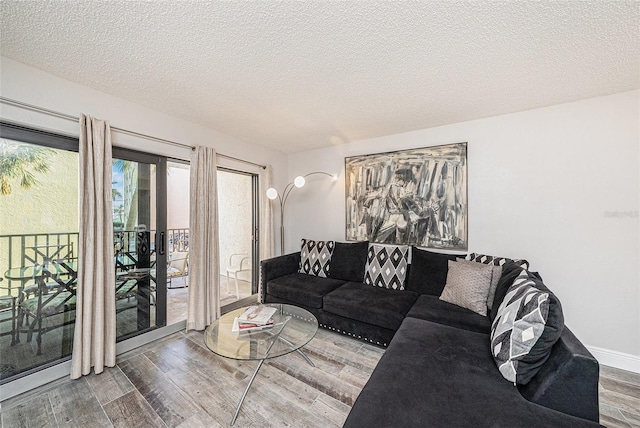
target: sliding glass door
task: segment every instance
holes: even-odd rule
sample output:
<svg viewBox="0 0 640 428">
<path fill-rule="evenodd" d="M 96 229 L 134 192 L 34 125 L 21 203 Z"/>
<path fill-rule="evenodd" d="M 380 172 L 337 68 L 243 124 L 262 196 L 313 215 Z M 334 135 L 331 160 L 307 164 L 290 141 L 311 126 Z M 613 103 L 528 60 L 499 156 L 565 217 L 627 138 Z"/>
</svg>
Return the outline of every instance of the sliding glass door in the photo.
<svg viewBox="0 0 640 428">
<path fill-rule="evenodd" d="M 124 340 L 162 326 L 166 325 L 167 244 L 166 227 L 166 190 L 167 158 L 114 148 L 113 174 L 114 245 L 116 277 L 116 328 L 118 341 Z"/>
<path fill-rule="evenodd" d="M 71 357 L 75 327 L 78 254 L 78 139 L 26 128 L 3 122 L 0 126 L 0 384 L 5 388 L 23 381 L 23 377 L 38 378 L 42 369 L 53 368 Z M 113 147 L 112 188 L 115 274 L 116 329 L 119 353 L 180 327 L 185 318 L 189 283 L 189 166 L 187 162 L 169 160 L 165 157 Z M 220 168 L 218 176 L 220 229 L 221 304 L 227 310 L 256 301 L 258 282 L 258 175 Z M 167 230 L 168 216 L 172 227 Z"/>
<path fill-rule="evenodd" d="M 0 125 L 0 385 L 8 382 L 70 357 L 72 351 L 75 322 L 76 267 L 78 247 L 78 139 L 26 128 L 3 121 Z"/>
<path fill-rule="evenodd" d="M 0 381 L 3 397 L 11 396 L 26 384 L 33 386 L 64 374 L 59 369 L 71 358 L 75 326 L 78 254 L 79 169 L 78 138 L 33 129 L 2 121 L 0 125 Z M 116 279 L 114 299 L 116 304 L 116 329 L 119 352 L 123 352 L 181 326 L 177 323 L 162 330 L 167 324 L 167 283 L 188 285 L 188 279 L 173 267 L 179 263 L 178 252 L 188 252 L 188 223 L 177 226 L 169 241 L 167 231 L 167 158 L 113 147 L 112 170 L 113 244 Z M 188 181 L 180 186 L 180 192 L 188 194 Z M 181 163 L 182 171 L 188 172 L 188 163 Z M 178 208 L 188 213 L 188 203 Z M 168 269 L 174 278 L 167 278 Z"/>
</svg>

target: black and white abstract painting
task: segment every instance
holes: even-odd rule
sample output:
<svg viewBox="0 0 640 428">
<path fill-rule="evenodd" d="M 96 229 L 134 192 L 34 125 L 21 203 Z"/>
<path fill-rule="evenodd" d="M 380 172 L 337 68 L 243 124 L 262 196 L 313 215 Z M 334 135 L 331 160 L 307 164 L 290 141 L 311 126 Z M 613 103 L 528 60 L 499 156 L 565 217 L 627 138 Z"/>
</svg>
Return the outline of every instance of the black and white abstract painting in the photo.
<svg viewBox="0 0 640 428">
<path fill-rule="evenodd" d="M 467 143 L 454 144 L 345 158 L 346 214 L 346 239 L 350 241 L 368 241 L 378 243 L 415 245 L 421 247 L 460 250 L 466 250 L 468 245 L 467 230 Z"/>
</svg>

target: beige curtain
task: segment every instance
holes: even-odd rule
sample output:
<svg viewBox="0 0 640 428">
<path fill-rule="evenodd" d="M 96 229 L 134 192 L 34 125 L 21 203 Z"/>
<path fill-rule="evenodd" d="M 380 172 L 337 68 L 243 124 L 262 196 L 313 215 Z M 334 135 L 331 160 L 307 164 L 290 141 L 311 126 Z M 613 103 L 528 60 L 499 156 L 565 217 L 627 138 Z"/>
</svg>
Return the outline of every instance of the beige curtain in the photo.
<svg viewBox="0 0 640 428">
<path fill-rule="evenodd" d="M 80 119 L 79 174 L 80 189 L 79 200 L 79 211 L 78 274 L 77 279 L 76 316 L 71 369 L 71 378 L 75 379 L 90 373 L 92 366 L 96 374 L 101 373 L 105 366 L 114 367 L 116 362 L 115 272 L 113 248 L 112 171 L 112 156 L 111 133 L 109 122 L 82 115 Z"/>
<path fill-rule="evenodd" d="M 190 234 L 189 301 L 187 317 L 187 330 L 202 330 L 216 319 L 220 313 L 219 290 L 220 269 L 219 265 L 218 234 L 217 183 L 217 167 L 216 150 L 198 145 L 192 153 L 190 169 Z"/>
<path fill-rule="evenodd" d="M 268 188 L 272 187 L 272 169 L 271 165 L 267 165 L 259 174 L 259 189 L 260 211 L 260 229 L 259 244 L 260 260 L 264 260 L 273 257 L 275 253 L 274 229 L 273 214 L 273 205 L 271 200 L 266 197 L 266 192 Z M 259 277 L 259 296 L 262 296 L 262 274 Z"/>
</svg>

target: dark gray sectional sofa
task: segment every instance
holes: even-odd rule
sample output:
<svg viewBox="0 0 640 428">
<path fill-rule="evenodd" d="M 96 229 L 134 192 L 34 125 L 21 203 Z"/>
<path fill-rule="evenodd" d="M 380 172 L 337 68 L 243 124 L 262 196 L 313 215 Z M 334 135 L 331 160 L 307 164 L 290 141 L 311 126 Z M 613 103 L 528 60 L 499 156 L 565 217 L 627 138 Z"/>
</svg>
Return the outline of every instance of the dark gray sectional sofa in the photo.
<svg viewBox="0 0 640 428">
<path fill-rule="evenodd" d="M 598 426 L 598 363 L 566 326 L 539 371 L 528 384 L 516 386 L 503 378 L 497 367 L 490 350 L 491 318 L 438 299 L 447 279 L 447 260 L 457 257 L 415 249 L 403 291 L 399 291 L 363 284 L 368 243 L 335 243 L 329 277 L 323 278 L 299 273 L 300 252 L 261 261 L 262 301 L 266 303 L 286 303 L 303 307 L 314 314 L 322 327 L 388 348 L 355 403 L 344 426 L 356 428 L 363 427 L 561 427 Z"/>
</svg>

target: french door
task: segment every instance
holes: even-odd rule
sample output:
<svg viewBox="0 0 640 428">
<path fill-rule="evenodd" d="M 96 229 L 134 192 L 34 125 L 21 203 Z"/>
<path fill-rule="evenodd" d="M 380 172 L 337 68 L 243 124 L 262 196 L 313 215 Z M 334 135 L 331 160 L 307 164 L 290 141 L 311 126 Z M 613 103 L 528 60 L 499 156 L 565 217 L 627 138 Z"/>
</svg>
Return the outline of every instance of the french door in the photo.
<svg viewBox="0 0 640 428">
<path fill-rule="evenodd" d="M 117 340 L 122 341 L 166 325 L 167 268 L 166 227 L 166 196 L 167 158 L 160 156 L 115 148 L 113 148 L 113 191 L 114 249 L 116 257 L 116 326 Z"/>
</svg>

